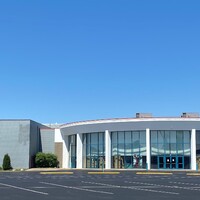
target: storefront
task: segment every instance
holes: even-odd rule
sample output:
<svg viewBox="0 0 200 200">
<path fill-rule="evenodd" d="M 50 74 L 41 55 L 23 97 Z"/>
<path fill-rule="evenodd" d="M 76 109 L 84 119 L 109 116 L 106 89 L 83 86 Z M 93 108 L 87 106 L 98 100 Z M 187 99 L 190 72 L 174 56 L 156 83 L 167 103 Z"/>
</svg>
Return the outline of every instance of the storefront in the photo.
<svg viewBox="0 0 200 200">
<path fill-rule="evenodd" d="M 67 140 L 72 141 L 72 136 L 74 142 L 69 142 L 70 147 L 67 147 L 67 143 L 65 141 L 66 149 L 70 149 L 68 158 L 63 167 L 109 169 L 139 169 L 178 170 L 188 169 L 195 170 L 197 169 L 197 165 L 200 160 L 200 117 L 188 118 L 154 118 L 150 117 L 148 118 L 113 119 L 105 120 L 97 120 L 74 123 L 61 126 L 60 129 L 62 136 L 70 138 Z"/>
</svg>

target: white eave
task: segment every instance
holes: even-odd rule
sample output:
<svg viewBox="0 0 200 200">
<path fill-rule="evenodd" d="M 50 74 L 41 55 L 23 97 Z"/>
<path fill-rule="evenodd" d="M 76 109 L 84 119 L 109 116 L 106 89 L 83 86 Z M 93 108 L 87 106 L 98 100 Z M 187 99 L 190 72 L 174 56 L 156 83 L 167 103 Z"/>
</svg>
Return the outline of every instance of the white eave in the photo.
<svg viewBox="0 0 200 200">
<path fill-rule="evenodd" d="M 68 123 L 68 124 L 61 125 L 60 128 L 64 128 L 76 126 L 83 125 L 101 124 L 104 123 L 117 123 L 134 122 L 160 122 L 167 121 L 184 122 L 200 122 L 200 118 L 118 118 L 114 119 L 110 119 L 92 120 L 84 121 Z"/>
</svg>

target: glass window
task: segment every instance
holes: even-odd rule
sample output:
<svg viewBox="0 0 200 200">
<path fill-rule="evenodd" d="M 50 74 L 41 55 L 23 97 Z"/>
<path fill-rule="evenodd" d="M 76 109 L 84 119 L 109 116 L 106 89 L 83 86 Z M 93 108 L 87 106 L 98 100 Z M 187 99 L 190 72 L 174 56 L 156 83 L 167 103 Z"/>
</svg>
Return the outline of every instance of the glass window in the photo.
<svg viewBox="0 0 200 200">
<path fill-rule="evenodd" d="M 200 144 L 200 131 L 196 131 L 196 143 L 199 144 Z"/>
<path fill-rule="evenodd" d="M 115 137 L 115 133 L 113 131 L 112 134 L 111 144 L 112 148 L 112 167 L 115 168 L 145 168 L 146 166 L 146 132 L 144 131 L 119 131 L 121 132 L 117 132 L 117 137 Z M 143 143 L 140 142 L 143 141 Z"/>
<path fill-rule="evenodd" d="M 140 131 L 140 143 L 146 143 L 146 132 L 144 131 Z"/>
<path fill-rule="evenodd" d="M 139 152 L 139 143 L 137 142 L 133 144 L 133 153 L 138 152 Z"/>
<path fill-rule="evenodd" d="M 184 155 L 190 155 L 190 144 L 184 144 Z"/>
<path fill-rule="evenodd" d="M 157 143 L 158 139 L 157 141 L 157 131 L 151 131 L 151 143 Z"/>
<path fill-rule="evenodd" d="M 146 156 L 146 143 L 144 144 L 145 143 L 141 143 L 140 146 L 140 156 Z"/>
<path fill-rule="evenodd" d="M 196 155 L 199 156 L 200 154 L 200 131 L 198 131 L 200 130 L 196 131 Z"/>
<path fill-rule="evenodd" d="M 184 143 L 190 143 L 190 131 L 184 131 Z"/>
<path fill-rule="evenodd" d="M 163 154 L 165 153 L 164 148 L 164 144 L 158 144 L 158 153 L 162 155 Z"/>
<path fill-rule="evenodd" d="M 165 143 L 169 144 L 170 142 L 170 132 L 169 131 L 165 131 L 165 137 L 164 135 L 165 141 Z"/>
<path fill-rule="evenodd" d="M 99 133 L 99 144 L 102 144 L 100 145 L 104 144 L 104 133 Z"/>
<path fill-rule="evenodd" d="M 88 133 L 87 135 L 86 133 L 86 138 L 87 144 L 90 144 L 90 135 L 92 135 Z"/>
<path fill-rule="evenodd" d="M 183 143 L 183 132 L 181 131 L 177 131 L 177 143 Z"/>
<path fill-rule="evenodd" d="M 158 131 L 158 143 L 164 144 L 164 131 Z"/>
<path fill-rule="evenodd" d="M 73 145 L 71 147 L 71 156 L 76 156 L 76 147 L 77 146 Z"/>
<path fill-rule="evenodd" d="M 179 130 L 177 131 L 165 130 L 167 131 L 151 131 L 151 157 L 154 156 L 159 155 L 163 157 L 166 156 L 170 158 L 172 155 L 175 159 L 176 158 L 178 157 L 183 159 L 184 160 L 191 155 L 191 147 L 190 140 L 191 135 L 190 131 L 183 131 Z M 177 164 L 172 166 L 172 168 L 177 167 L 187 169 L 188 165 L 186 167 L 186 164 L 182 162 L 180 166 Z M 167 162 L 166 160 L 163 166 L 163 167 L 167 167 Z M 156 133 L 157 135 L 158 133 L 157 138 L 156 137 Z M 199 137 L 199 142 L 200 140 L 200 135 Z M 140 152 L 142 151 L 140 148 Z M 200 151 L 199 149 L 199 153 L 200 155 Z M 161 166 L 157 166 L 158 168 Z"/>
<path fill-rule="evenodd" d="M 133 143 L 138 142 L 139 142 L 139 132 L 135 132 L 137 131 L 133 132 L 132 131 L 132 135 Z"/>
<path fill-rule="evenodd" d="M 102 159 L 103 159 L 105 155 L 104 138 L 104 133 L 87 133 L 83 136 L 86 137 L 86 145 L 84 142 L 83 147 L 83 151 L 85 151 L 86 151 L 86 155 L 84 163 L 84 167 L 101 168 L 100 167 L 102 168 L 103 164 L 102 163 Z M 85 155 L 85 153 L 83 152 L 83 155 Z"/>
<path fill-rule="evenodd" d="M 165 154 L 169 154 L 168 155 L 171 153 L 170 144 L 169 143 L 165 143 L 164 147 L 165 151 Z"/>
<path fill-rule="evenodd" d="M 170 144 L 171 148 L 171 154 L 173 155 L 177 154 L 176 143 L 172 143 Z"/>
<path fill-rule="evenodd" d="M 92 144 L 91 147 L 91 156 L 98 156 L 98 145 L 94 144 Z"/>
<path fill-rule="evenodd" d="M 116 144 L 112 144 L 112 154 L 113 156 L 118 155 L 117 151 L 118 153 L 118 147 L 117 149 L 118 145 Z"/>
<path fill-rule="evenodd" d="M 125 144 L 125 155 L 130 155 L 131 157 L 132 153 L 132 145 L 130 143 L 126 143 L 128 144 Z"/>
<path fill-rule="evenodd" d="M 117 143 L 117 132 L 112 132 L 112 143 L 118 144 Z"/>
<path fill-rule="evenodd" d="M 90 154 L 90 145 L 86 145 L 86 155 L 89 156 Z"/>
<path fill-rule="evenodd" d="M 126 143 L 131 143 L 132 142 L 131 139 L 131 132 L 125 132 L 125 143 L 128 144 Z"/>
<path fill-rule="evenodd" d="M 86 134 L 83 134 L 82 141 L 83 139 L 83 144 L 86 144 Z"/>
<path fill-rule="evenodd" d="M 118 143 L 118 155 L 124 155 L 124 143 L 120 143 L 119 145 Z"/>
<path fill-rule="evenodd" d="M 100 155 L 104 155 L 104 145 L 99 145 L 99 150 L 98 148 L 99 154 Z"/>
<path fill-rule="evenodd" d="M 170 143 L 176 143 L 176 136 L 177 138 L 176 134 L 177 135 L 176 132 L 177 131 L 170 131 Z"/>
<path fill-rule="evenodd" d="M 118 143 L 124 143 L 124 132 L 118 132 Z"/>
<path fill-rule="evenodd" d="M 91 144 L 98 144 L 98 133 L 91 133 Z"/>
<path fill-rule="evenodd" d="M 152 144 L 151 147 L 151 155 L 157 155 L 158 153 L 158 149 L 157 144 Z"/>
<path fill-rule="evenodd" d="M 69 152 L 70 166 L 72 168 L 76 168 L 76 135 L 71 135 L 68 137 L 69 141 Z"/>
</svg>

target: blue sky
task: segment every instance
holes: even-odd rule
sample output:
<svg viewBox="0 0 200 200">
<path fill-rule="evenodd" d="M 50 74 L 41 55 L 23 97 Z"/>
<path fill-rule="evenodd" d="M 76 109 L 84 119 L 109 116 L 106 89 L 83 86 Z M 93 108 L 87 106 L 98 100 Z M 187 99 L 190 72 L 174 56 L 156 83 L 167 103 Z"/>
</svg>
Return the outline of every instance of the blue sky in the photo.
<svg viewBox="0 0 200 200">
<path fill-rule="evenodd" d="M 75 0 L 71 1 L 61 0 L 29 0 L 1 0 L 0 6 L 0 118 L 4 119 L 17 118 L 28 118 L 44 123 L 63 123 L 81 120 L 126 117 L 134 117 L 136 112 L 149 112 L 156 116 L 180 116 L 182 112 L 200 112 L 200 11 L 200 1 L 170 0 L 86 0 Z"/>
</svg>

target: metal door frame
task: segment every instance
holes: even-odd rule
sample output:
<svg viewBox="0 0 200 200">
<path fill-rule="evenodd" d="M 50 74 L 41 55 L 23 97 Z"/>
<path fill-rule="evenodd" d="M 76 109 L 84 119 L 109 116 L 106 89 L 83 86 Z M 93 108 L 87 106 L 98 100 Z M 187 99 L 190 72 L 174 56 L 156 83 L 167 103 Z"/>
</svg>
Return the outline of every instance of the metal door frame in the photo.
<svg viewBox="0 0 200 200">
<path fill-rule="evenodd" d="M 184 156 L 182 155 L 159 155 L 157 156 L 158 162 L 158 169 L 171 169 L 169 170 L 174 169 L 184 169 Z M 182 167 L 183 168 L 179 167 L 179 158 L 182 158 L 182 162 L 181 165 L 182 163 Z M 172 162 L 173 157 L 175 157 L 175 160 L 176 158 L 174 165 L 175 163 L 175 168 L 172 168 L 173 163 Z M 168 158 L 170 159 L 169 168 L 167 168 L 167 158 Z M 160 158 L 164 159 L 163 160 L 163 163 L 160 163 Z M 161 164 L 163 164 L 163 167 L 160 167 Z"/>
</svg>

